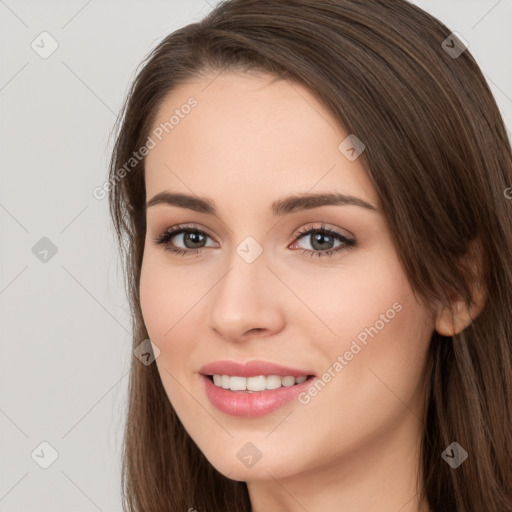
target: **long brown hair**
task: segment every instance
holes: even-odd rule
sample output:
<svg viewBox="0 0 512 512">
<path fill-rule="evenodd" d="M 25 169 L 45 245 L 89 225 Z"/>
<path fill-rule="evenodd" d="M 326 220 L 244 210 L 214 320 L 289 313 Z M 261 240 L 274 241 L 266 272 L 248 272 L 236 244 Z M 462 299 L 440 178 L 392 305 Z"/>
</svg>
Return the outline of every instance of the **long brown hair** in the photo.
<svg viewBox="0 0 512 512">
<path fill-rule="evenodd" d="M 446 48 L 461 48 L 443 23 L 404 0 L 233 0 L 221 2 L 203 21 L 185 26 L 166 37 L 148 56 L 131 87 L 116 126 L 117 134 L 110 167 L 109 192 L 110 210 L 125 268 L 126 285 L 133 319 L 133 349 L 148 337 L 141 313 L 138 289 L 145 237 L 145 202 L 144 159 L 125 167 L 134 153 L 146 143 L 157 109 L 170 91 L 191 78 L 231 71 L 260 70 L 304 84 L 334 113 L 342 126 L 363 141 L 366 147 L 360 158 L 378 194 L 400 262 L 416 294 L 432 309 L 460 297 L 469 305 L 477 278 L 486 291 L 486 306 L 467 328 L 450 338 L 433 332 L 428 358 L 428 382 L 421 453 L 421 495 L 435 512 L 512 512 L 512 188 L 512 152 L 503 119 L 483 75 L 468 49 L 456 56 Z M 186 432 L 168 400 L 155 364 L 144 366 L 134 356 L 130 376 L 128 413 L 123 448 L 123 505 L 129 512 L 205 510 L 242 512 L 251 509 L 246 483 L 227 479 L 210 464 Z M 455 440 L 470 454 L 468 460 L 453 470 L 440 455 Z"/>
</svg>

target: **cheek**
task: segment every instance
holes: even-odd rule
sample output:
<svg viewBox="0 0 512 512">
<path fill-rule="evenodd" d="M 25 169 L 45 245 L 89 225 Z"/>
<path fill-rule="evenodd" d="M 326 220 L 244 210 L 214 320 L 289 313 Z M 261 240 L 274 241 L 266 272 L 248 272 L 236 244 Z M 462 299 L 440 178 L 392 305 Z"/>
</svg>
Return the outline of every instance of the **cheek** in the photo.
<svg viewBox="0 0 512 512">
<path fill-rule="evenodd" d="M 341 350 L 348 349 L 352 340 L 358 337 L 362 342 L 369 337 L 368 330 L 375 332 L 372 328 L 377 322 L 377 330 L 387 329 L 390 323 L 397 323 L 393 320 L 399 316 L 398 310 L 407 296 L 411 293 L 411 289 L 393 252 L 386 251 L 384 246 L 365 253 L 355 253 L 335 268 L 310 267 L 309 271 L 302 274 L 306 277 L 289 276 L 288 280 L 294 282 L 294 292 L 308 307 L 312 314 L 303 315 L 305 320 L 309 318 L 309 323 L 321 332 L 316 339 L 320 344 L 325 340 L 325 345 Z"/>
<path fill-rule="evenodd" d="M 353 311 L 352 315 L 347 316 L 347 322 L 343 325 L 339 322 L 340 341 L 330 353 L 330 360 L 340 362 L 337 356 L 342 356 L 342 368 L 330 392 L 346 398 L 345 407 L 361 417 L 374 417 L 376 423 L 383 424 L 411 409 L 418 417 L 421 413 L 421 397 L 428 348 L 433 328 L 430 319 L 415 298 L 406 282 L 394 281 L 395 292 L 389 293 L 383 289 L 376 292 L 371 301 L 365 304 L 352 305 L 347 311 Z"/>
<path fill-rule="evenodd" d="M 178 343 L 181 328 L 186 324 L 187 316 L 183 316 L 191 306 L 187 307 L 188 300 L 181 289 L 181 284 L 176 280 L 176 276 L 170 272 L 166 272 L 166 268 L 154 257 L 146 253 L 142 262 L 140 285 L 140 302 L 142 314 L 149 338 L 160 349 L 160 354 L 156 361 L 157 366 L 163 380 L 168 382 L 165 387 L 169 393 L 172 386 L 173 380 L 170 376 L 176 374 L 177 365 L 172 363 L 186 358 L 186 353 L 177 353 L 186 348 L 188 344 Z"/>
<path fill-rule="evenodd" d="M 145 325 L 150 339 L 160 350 L 160 355 L 156 361 L 167 391 L 174 395 L 177 384 L 172 377 L 182 379 L 184 375 L 196 370 L 192 368 L 193 356 L 198 349 L 201 339 L 200 328 L 205 319 L 201 315 L 200 302 L 212 284 L 208 276 L 197 273 L 196 277 L 192 278 L 192 267 L 186 265 L 181 268 L 170 264 L 166 254 L 150 248 L 144 254 L 141 270 L 140 287 L 140 304 Z"/>
<path fill-rule="evenodd" d="M 155 341 L 172 340 L 172 335 L 180 326 L 186 314 L 193 306 L 197 299 L 194 300 L 197 288 L 190 281 L 190 275 L 185 271 L 178 272 L 165 261 L 165 255 L 159 253 L 159 250 L 149 249 L 144 254 L 141 270 L 140 287 L 140 303 L 145 324 L 150 335 L 154 336 Z"/>
<path fill-rule="evenodd" d="M 342 363 L 330 371 L 343 376 L 337 378 L 332 390 L 347 392 L 355 399 L 353 406 L 357 410 L 357 400 L 367 403 L 381 400 L 385 394 L 391 394 L 386 384 L 406 399 L 411 398 L 421 380 L 429 342 L 433 329 L 433 324 L 422 305 L 418 303 L 397 259 L 391 251 L 386 258 L 383 250 L 380 258 L 358 268 L 354 267 L 333 275 L 327 293 L 310 293 L 311 306 L 335 334 L 327 341 L 321 343 L 323 353 L 331 364 Z"/>
<path fill-rule="evenodd" d="M 145 325 L 150 339 L 159 348 L 160 353 L 155 362 L 169 400 L 177 410 L 189 410 L 189 415 L 194 409 L 193 404 L 187 402 L 186 398 L 181 391 L 180 382 L 183 382 L 183 374 L 188 371 L 187 363 L 192 347 L 190 343 L 183 343 L 183 330 L 187 328 L 187 323 L 190 319 L 187 313 L 193 306 L 193 297 L 188 298 L 187 292 L 190 288 L 181 288 L 187 284 L 174 273 L 161 261 L 161 257 L 148 250 L 144 255 L 141 271 L 140 288 L 140 304 Z"/>
<path fill-rule="evenodd" d="M 140 300 L 141 308 L 145 324 L 151 339 L 157 343 L 162 336 L 171 326 L 172 316 L 175 306 L 172 293 L 165 292 L 167 285 L 165 277 L 161 272 L 159 267 L 153 263 L 145 254 L 141 270 L 140 289 Z"/>
</svg>

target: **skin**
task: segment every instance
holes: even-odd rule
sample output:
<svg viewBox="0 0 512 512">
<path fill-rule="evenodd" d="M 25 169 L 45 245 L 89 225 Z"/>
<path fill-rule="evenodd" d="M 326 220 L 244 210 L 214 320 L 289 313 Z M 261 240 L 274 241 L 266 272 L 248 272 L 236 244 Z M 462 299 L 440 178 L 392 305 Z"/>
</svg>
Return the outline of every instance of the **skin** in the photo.
<svg viewBox="0 0 512 512">
<path fill-rule="evenodd" d="M 320 510 L 324 511 L 407 512 L 429 511 L 418 499 L 416 482 L 424 400 L 426 352 L 434 329 L 446 334 L 452 329 L 445 309 L 435 316 L 416 300 L 397 257 L 380 205 L 360 158 L 350 162 L 337 147 L 348 136 L 330 111 L 301 85 L 254 72 L 211 75 L 186 83 L 171 92 L 160 107 L 154 126 L 164 122 L 193 95 L 199 103 L 146 157 L 146 199 L 166 190 L 210 198 L 218 208 L 217 216 L 163 204 L 147 208 L 147 231 L 140 284 L 141 306 L 149 336 L 161 352 L 156 362 L 165 390 L 183 425 L 212 465 L 228 478 L 247 482 L 254 512 Z M 402 308 L 306 406 L 294 401 L 263 417 L 249 419 L 229 416 L 217 410 L 208 400 L 197 371 L 206 363 L 226 358 L 243 362 L 260 359 L 298 368 L 320 376 L 346 351 L 359 333 L 372 325 L 397 301 Z M 274 218 L 270 203 L 289 194 L 335 191 L 353 195 L 374 205 L 378 212 L 351 205 L 323 206 Z M 170 227 L 186 223 L 208 232 L 200 255 L 174 255 L 152 240 Z M 318 252 L 311 235 L 294 236 L 301 227 L 319 228 L 321 223 L 357 241 L 357 245 L 326 257 L 301 253 L 300 248 Z M 257 240 L 264 252 L 250 265 L 237 254 L 236 247 L 249 235 Z M 249 469 L 237 458 L 238 451 L 249 441 L 262 453 L 262 458 Z M 179 233 L 168 244 L 183 249 L 195 247 Z M 466 322 L 461 312 L 456 328 L 460 330 Z M 342 244 L 334 238 L 330 247 Z"/>
</svg>

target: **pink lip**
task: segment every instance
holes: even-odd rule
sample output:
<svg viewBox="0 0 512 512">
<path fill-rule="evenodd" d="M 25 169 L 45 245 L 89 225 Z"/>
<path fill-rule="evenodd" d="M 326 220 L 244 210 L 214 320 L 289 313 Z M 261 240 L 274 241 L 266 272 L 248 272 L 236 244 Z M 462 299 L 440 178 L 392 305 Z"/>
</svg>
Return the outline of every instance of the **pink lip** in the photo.
<svg viewBox="0 0 512 512">
<path fill-rule="evenodd" d="M 208 376 L 216 374 L 247 377 L 262 375 L 295 376 L 312 376 L 311 372 L 306 372 L 293 368 L 289 368 L 263 361 L 252 361 L 244 365 L 231 361 L 218 361 L 202 367 L 200 371 L 206 394 L 211 403 L 220 411 L 231 416 L 246 417 L 258 417 L 272 412 L 290 402 L 294 399 L 311 384 L 312 378 L 306 379 L 303 383 L 271 390 L 266 390 L 258 392 L 236 391 L 226 390 L 215 385 Z"/>
<path fill-rule="evenodd" d="M 204 382 L 206 394 L 211 403 L 219 410 L 224 413 L 233 416 L 246 417 L 248 418 L 262 416 L 270 413 L 292 401 L 311 384 L 313 378 L 306 379 L 303 383 L 271 390 L 266 390 L 258 392 L 236 391 L 227 390 L 217 386 L 205 375 L 201 375 L 201 378 Z"/>
<path fill-rule="evenodd" d="M 216 374 L 233 376 L 250 377 L 262 375 L 292 376 L 296 377 L 313 375 L 313 373 L 279 365 L 265 361 L 251 361 L 244 364 L 237 363 L 234 361 L 225 360 L 214 362 L 206 365 L 201 368 L 199 372 L 204 375 L 212 375 Z"/>
</svg>

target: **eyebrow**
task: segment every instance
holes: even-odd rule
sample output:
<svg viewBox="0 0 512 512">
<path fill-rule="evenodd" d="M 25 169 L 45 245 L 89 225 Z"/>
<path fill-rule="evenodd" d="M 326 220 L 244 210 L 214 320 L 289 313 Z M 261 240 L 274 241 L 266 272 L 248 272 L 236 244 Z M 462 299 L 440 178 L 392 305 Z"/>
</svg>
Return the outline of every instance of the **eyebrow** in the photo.
<svg viewBox="0 0 512 512">
<path fill-rule="evenodd" d="M 349 195 L 338 193 L 317 193 L 313 194 L 307 194 L 291 195 L 272 202 L 272 211 L 274 216 L 282 216 L 296 211 L 316 208 L 321 206 L 336 205 L 345 205 L 358 206 L 376 212 L 380 211 L 375 206 L 359 198 Z M 212 215 L 217 215 L 217 210 L 215 204 L 211 199 L 198 197 L 180 193 L 173 193 L 164 191 L 157 194 L 150 200 L 146 204 L 146 210 L 151 207 L 160 204 L 165 204 L 189 209 L 201 213 Z"/>
</svg>

